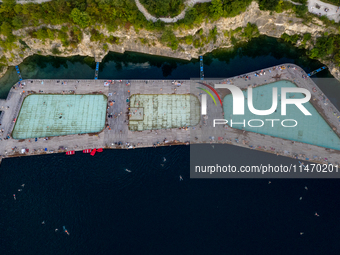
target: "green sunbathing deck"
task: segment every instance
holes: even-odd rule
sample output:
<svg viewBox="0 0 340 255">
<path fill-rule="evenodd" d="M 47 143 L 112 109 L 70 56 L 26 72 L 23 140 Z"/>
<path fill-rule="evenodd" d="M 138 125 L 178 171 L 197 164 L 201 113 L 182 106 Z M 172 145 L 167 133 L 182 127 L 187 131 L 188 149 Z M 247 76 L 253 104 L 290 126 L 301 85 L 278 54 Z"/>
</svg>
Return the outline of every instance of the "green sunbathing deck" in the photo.
<svg viewBox="0 0 340 255">
<path fill-rule="evenodd" d="M 30 95 L 24 99 L 23 103 L 11 137 L 15 139 L 21 139 L 34 138 L 88 133 L 94 133 L 99 132 L 104 129 L 106 115 L 107 97 L 103 95 Z"/>
<path fill-rule="evenodd" d="M 152 94 L 138 94 L 130 96 L 130 106 L 129 129 L 133 131 L 151 130 L 162 129 L 177 128 L 189 126 L 194 126 L 198 124 L 200 119 L 200 104 L 198 98 L 194 96 L 186 94 L 170 94 L 166 95 Z"/>
<path fill-rule="evenodd" d="M 244 129 L 242 125 L 233 125 L 233 128 L 242 129 L 253 132 L 272 136 L 319 146 L 339 150 L 340 148 L 340 140 L 328 124 L 313 106 L 310 102 L 303 104 L 308 111 L 313 115 L 309 116 L 305 116 L 295 105 L 287 105 L 287 115 L 281 117 L 281 102 L 280 98 L 281 94 L 281 87 L 296 87 L 296 85 L 288 81 L 280 81 L 257 87 L 253 89 L 253 100 L 255 109 L 261 110 L 265 110 L 270 108 L 272 104 L 272 87 L 278 87 L 278 104 L 277 111 L 270 115 L 266 116 L 259 116 L 252 113 L 248 110 L 247 94 L 246 89 L 243 93 L 245 97 L 245 115 L 232 115 L 232 98 L 230 94 L 223 99 L 223 108 L 225 115 L 225 117 L 229 122 L 231 118 L 235 122 L 241 122 L 245 119 L 246 121 L 246 125 Z M 265 119 L 280 119 L 281 121 L 284 119 L 294 119 L 298 122 L 297 126 L 293 128 L 283 127 L 279 121 L 274 122 L 274 129 L 271 125 L 271 122 L 265 121 Z M 260 119 L 264 121 L 264 126 L 260 127 L 249 127 L 247 123 L 251 119 Z M 306 96 L 304 94 L 298 93 L 288 93 L 286 97 L 303 98 Z M 255 122 L 251 125 L 260 125 L 260 122 Z M 285 125 L 293 125 L 291 121 Z"/>
</svg>

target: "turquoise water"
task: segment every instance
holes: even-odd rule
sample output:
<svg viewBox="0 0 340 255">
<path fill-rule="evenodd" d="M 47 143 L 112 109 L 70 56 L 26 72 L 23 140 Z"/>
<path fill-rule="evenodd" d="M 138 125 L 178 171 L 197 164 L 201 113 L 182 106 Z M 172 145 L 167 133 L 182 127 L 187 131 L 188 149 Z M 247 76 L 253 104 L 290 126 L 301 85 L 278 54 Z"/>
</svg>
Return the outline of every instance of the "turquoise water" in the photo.
<svg viewBox="0 0 340 255">
<path fill-rule="evenodd" d="M 303 104 L 303 106 L 312 114 L 311 116 L 305 115 L 294 105 L 287 105 L 286 115 L 281 117 L 281 87 L 297 87 L 293 83 L 286 81 L 279 81 L 269 84 L 253 88 L 253 100 L 254 108 L 260 110 L 270 109 L 272 104 L 272 91 L 273 87 L 278 87 L 278 106 L 275 113 L 265 116 L 261 116 L 251 113 L 248 108 L 247 91 L 243 91 L 245 98 L 245 115 L 232 115 L 232 98 L 231 94 L 227 95 L 223 100 L 223 105 L 225 117 L 230 123 L 230 118 L 234 122 L 243 122 L 244 118 L 246 122 L 244 129 L 243 124 L 233 125 L 233 128 L 242 129 L 253 132 L 291 140 L 339 150 L 340 148 L 340 139 L 313 106 L 310 102 Z M 285 119 L 293 119 L 297 121 L 297 126 L 293 128 L 285 127 L 280 122 Z M 251 119 L 261 119 L 265 124 L 261 127 L 250 127 L 247 122 Z M 304 98 L 305 96 L 300 93 L 288 93 L 286 98 Z M 261 121 L 254 121 L 250 123 L 253 126 L 261 126 Z M 274 127 L 272 127 L 272 121 L 264 121 L 267 119 L 278 119 L 281 121 L 274 121 Z M 283 124 L 289 126 L 296 124 L 292 121 L 288 121 Z"/>
<path fill-rule="evenodd" d="M 24 101 L 21 109 L 12 135 L 14 139 L 22 139 L 40 137 L 46 137 L 64 135 L 100 132 L 104 127 L 105 123 L 107 99 L 105 95 L 29 95 Z"/>
</svg>

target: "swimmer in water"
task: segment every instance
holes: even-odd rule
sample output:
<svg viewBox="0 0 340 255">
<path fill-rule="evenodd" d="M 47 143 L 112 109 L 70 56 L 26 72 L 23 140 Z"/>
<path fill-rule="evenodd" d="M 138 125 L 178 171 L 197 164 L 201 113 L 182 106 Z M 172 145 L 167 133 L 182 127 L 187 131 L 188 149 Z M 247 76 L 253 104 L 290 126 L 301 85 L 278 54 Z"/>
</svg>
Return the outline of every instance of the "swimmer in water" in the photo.
<svg viewBox="0 0 340 255">
<path fill-rule="evenodd" d="M 65 227 L 64 225 L 63 228 L 64 232 L 68 235 L 70 235 L 70 234 Z"/>
<path fill-rule="evenodd" d="M 164 158 L 163 156 L 163 162 L 167 161 L 166 160 L 165 156 Z"/>
</svg>

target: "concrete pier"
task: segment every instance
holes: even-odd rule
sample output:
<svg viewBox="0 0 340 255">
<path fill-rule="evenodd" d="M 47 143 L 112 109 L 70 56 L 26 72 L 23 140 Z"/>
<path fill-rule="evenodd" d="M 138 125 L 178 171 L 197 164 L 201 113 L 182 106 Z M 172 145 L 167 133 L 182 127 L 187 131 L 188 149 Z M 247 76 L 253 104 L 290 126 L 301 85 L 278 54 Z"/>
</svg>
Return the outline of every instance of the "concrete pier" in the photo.
<svg viewBox="0 0 340 255">
<path fill-rule="evenodd" d="M 211 129 L 213 118 L 223 119 L 223 108 L 219 105 L 215 106 L 212 100 L 208 100 L 208 119 L 202 117 L 199 124 L 193 127 L 186 127 L 169 129 L 134 131 L 129 130 L 129 103 L 127 99 L 133 94 L 191 94 L 196 96 L 201 100 L 196 82 L 201 82 L 198 78 L 197 81 L 180 80 L 181 85 L 179 86 L 169 80 L 115 80 L 104 86 L 105 80 L 24 80 L 14 86 L 10 91 L 7 99 L 0 101 L 0 110 L 5 112 L 0 120 L 1 126 L 0 156 L 5 157 L 64 152 L 69 149 L 79 151 L 90 148 L 104 148 L 121 149 L 151 147 L 207 142 L 216 143 L 226 143 L 301 159 L 307 158 L 315 162 L 329 162 L 333 163 L 340 162 L 340 151 L 298 142 L 293 143 L 288 140 L 236 129 L 222 126 L 215 129 Z M 107 116 L 112 114 L 112 118 L 106 118 L 106 127 L 101 133 L 49 137 L 48 139 L 39 138 L 36 142 L 34 138 L 17 140 L 10 137 L 23 100 L 29 94 L 47 94 L 103 94 L 107 96 L 109 101 L 115 101 L 111 107 L 108 103 Z M 338 117 L 340 113 L 330 102 L 326 105 L 319 98 L 323 93 L 300 67 L 292 64 L 285 64 L 285 69 L 278 68 L 273 71 L 273 67 L 264 69 L 267 73 L 258 77 L 254 77 L 254 73 L 258 71 L 217 81 L 204 80 L 207 84 L 226 83 L 232 84 L 244 89 L 250 86 L 257 86 L 277 81 L 282 79 L 291 81 L 299 87 L 307 88 L 312 94 L 311 102 L 333 129 L 336 134 L 340 137 L 340 126 Z M 217 90 L 223 100 L 225 92 Z M 27 149 L 30 151 L 21 154 L 21 149 Z M 243 78 L 246 75 L 251 76 L 251 80 Z M 214 140 L 208 138 L 215 135 Z M 302 74 L 308 77 L 303 79 Z"/>
</svg>

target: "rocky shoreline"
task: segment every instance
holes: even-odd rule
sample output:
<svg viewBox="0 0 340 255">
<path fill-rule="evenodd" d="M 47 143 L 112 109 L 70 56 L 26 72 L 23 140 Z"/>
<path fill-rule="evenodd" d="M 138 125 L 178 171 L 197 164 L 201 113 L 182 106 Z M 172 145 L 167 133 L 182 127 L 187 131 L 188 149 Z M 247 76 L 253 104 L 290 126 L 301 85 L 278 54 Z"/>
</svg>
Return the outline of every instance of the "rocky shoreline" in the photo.
<svg viewBox="0 0 340 255">
<path fill-rule="evenodd" d="M 191 44 L 180 43 L 178 49 L 174 51 L 170 48 L 160 43 L 161 32 L 152 32 L 145 30 L 140 30 L 137 32 L 132 26 L 128 30 L 122 28 L 114 32 L 110 32 L 105 28 L 101 27 L 98 31 L 107 37 L 112 36 L 119 38 L 119 44 L 115 44 L 105 43 L 107 46 L 103 47 L 104 43 L 90 40 L 91 36 L 88 29 L 83 30 L 83 38 L 76 48 L 68 47 L 63 47 L 61 43 L 58 39 L 52 41 L 48 39 L 44 42 L 30 37 L 28 33 L 32 28 L 21 29 L 13 32 L 14 35 L 20 36 L 27 45 L 25 48 L 18 42 L 18 49 L 1 53 L 6 57 L 9 66 L 19 65 L 26 58 L 35 54 L 44 55 L 52 55 L 62 57 L 68 57 L 76 55 L 94 57 L 96 62 L 101 62 L 103 58 L 107 55 L 109 51 L 121 53 L 128 51 L 138 52 L 148 54 L 181 59 L 190 60 L 198 57 L 219 48 L 228 48 L 233 46 L 230 38 L 224 35 L 225 31 L 233 30 L 239 27 L 245 27 L 248 22 L 257 25 L 260 34 L 278 38 L 284 33 L 289 35 L 310 33 L 312 37 L 312 41 L 326 32 L 331 33 L 339 33 L 334 27 L 327 27 L 320 21 L 316 19 L 308 25 L 304 24 L 303 20 L 288 12 L 280 13 L 271 13 L 268 11 L 261 11 L 257 3 L 253 2 L 245 12 L 233 18 L 222 18 L 214 22 L 201 24 L 201 26 L 188 30 L 182 30 L 178 29 L 174 32 L 177 38 L 183 38 L 188 35 L 194 35 L 201 29 L 203 29 L 203 34 L 208 35 L 210 30 L 216 27 L 218 34 L 216 41 L 212 41 L 200 48 L 196 48 Z M 340 80 L 340 68 L 330 61 L 323 61 L 331 73 L 336 79 Z M 52 29 L 61 29 L 61 26 L 54 26 L 48 25 L 44 27 Z M 61 52 L 57 55 L 52 53 L 56 47 Z M 313 44 L 308 44 L 305 48 L 313 48 Z M 4 69 L 0 74 L 1 78 L 7 69 Z M 146 39 L 147 43 L 142 43 L 142 39 Z"/>
</svg>

